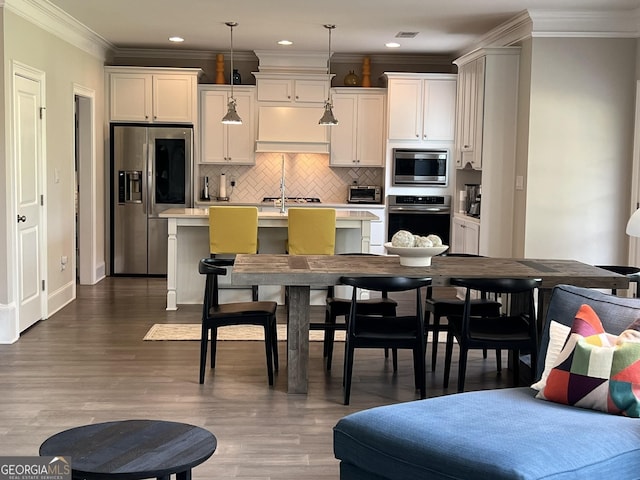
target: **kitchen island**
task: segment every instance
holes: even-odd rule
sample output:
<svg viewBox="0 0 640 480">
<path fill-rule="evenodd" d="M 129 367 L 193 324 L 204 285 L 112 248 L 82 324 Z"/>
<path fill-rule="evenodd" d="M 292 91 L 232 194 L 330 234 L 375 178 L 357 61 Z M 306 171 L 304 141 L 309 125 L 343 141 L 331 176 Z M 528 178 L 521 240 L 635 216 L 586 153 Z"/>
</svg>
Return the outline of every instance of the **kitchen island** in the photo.
<svg viewBox="0 0 640 480">
<path fill-rule="evenodd" d="M 160 216 L 168 219 L 167 292 L 167 310 L 176 310 L 179 304 L 201 304 L 204 288 L 204 280 L 197 271 L 198 262 L 201 258 L 209 256 L 209 242 L 208 229 L 209 225 L 208 210 L 200 208 L 175 208 L 164 211 Z M 336 210 L 336 253 L 370 252 L 371 222 L 378 220 L 377 216 L 367 211 Z M 273 211 L 261 211 L 258 215 L 258 226 L 259 248 L 261 253 L 283 253 L 287 236 L 287 214 Z M 281 301 L 281 286 L 275 285 L 270 288 L 260 287 L 260 298 Z M 237 299 L 231 296 L 232 291 L 229 274 L 221 279 L 221 286 L 227 290 L 229 301 Z"/>
</svg>

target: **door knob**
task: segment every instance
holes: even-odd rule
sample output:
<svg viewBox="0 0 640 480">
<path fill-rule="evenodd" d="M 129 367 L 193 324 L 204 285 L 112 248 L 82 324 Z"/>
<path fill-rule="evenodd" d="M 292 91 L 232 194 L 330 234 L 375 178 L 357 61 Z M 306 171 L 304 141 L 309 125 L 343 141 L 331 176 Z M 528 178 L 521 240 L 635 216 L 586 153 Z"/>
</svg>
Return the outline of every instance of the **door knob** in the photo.
<svg viewBox="0 0 640 480">
<path fill-rule="evenodd" d="M 17 221 L 18 223 L 22 222 L 26 222 L 26 216 L 22 215 L 23 216 L 18 215 L 17 217 Z"/>
</svg>

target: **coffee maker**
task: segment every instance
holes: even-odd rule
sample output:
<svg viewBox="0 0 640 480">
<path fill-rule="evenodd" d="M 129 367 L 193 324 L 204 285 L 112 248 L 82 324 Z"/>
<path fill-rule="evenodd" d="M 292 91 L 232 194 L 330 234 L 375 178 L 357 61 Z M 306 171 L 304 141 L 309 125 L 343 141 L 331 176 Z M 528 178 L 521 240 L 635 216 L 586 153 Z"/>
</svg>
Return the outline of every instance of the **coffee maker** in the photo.
<svg viewBox="0 0 640 480">
<path fill-rule="evenodd" d="M 466 214 L 470 216 L 476 217 L 480 217 L 481 190 L 481 185 L 477 184 L 465 184 L 466 196 Z"/>
</svg>

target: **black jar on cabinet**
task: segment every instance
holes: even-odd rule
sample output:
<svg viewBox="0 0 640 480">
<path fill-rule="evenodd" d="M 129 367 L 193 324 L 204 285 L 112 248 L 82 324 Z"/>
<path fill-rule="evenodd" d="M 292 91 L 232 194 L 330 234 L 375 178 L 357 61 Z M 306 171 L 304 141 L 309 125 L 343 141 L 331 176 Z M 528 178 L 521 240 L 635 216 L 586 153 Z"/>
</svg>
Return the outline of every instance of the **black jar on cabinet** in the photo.
<svg viewBox="0 0 640 480">
<path fill-rule="evenodd" d="M 239 69 L 234 69 L 233 72 L 233 84 L 236 85 L 240 85 L 241 83 L 241 76 L 238 70 Z"/>
</svg>

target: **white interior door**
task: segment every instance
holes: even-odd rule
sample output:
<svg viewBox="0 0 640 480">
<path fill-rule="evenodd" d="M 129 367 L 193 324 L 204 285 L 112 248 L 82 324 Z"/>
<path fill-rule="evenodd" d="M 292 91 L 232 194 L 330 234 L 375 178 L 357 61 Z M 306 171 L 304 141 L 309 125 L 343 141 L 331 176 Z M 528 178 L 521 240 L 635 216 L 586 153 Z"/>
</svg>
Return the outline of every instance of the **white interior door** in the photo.
<svg viewBox="0 0 640 480">
<path fill-rule="evenodd" d="M 17 270 L 19 313 L 19 327 L 20 333 L 43 318 L 45 294 L 43 282 L 42 267 L 43 263 L 41 253 L 43 245 L 42 240 L 42 173 L 43 151 L 42 147 L 41 90 L 41 82 L 15 74 L 14 92 L 16 172 L 17 240 Z"/>
</svg>

